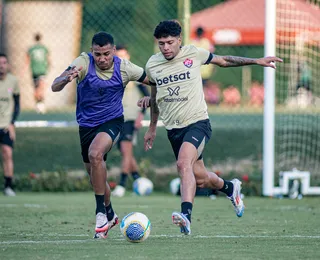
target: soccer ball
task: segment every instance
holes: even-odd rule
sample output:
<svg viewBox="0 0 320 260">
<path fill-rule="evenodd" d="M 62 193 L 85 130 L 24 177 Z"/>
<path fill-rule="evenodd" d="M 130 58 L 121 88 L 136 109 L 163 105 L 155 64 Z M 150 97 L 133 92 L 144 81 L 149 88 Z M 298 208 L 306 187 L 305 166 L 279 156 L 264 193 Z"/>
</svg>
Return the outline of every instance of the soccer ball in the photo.
<svg viewBox="0 0 320 260">
<path fill-rule="evenodd" d="M 178 195 L 178 194 L 180 190 L 180 178 L 176 178 L 172 180 L 171 179 L 170 186 L 170 192 L 174 195 Z"/>
<path fill-rule="evenodd" d="M 142 213 L 136 212 L 131 212 L 122 219 L 120 226 L 120 230 L 122 234 L 126 239 L 126 240 L 130 242 L 137 243 L 141 242 L 147 239 L 150 234 L 151 228 L 151 224 L 147 216 Z"/>
<path fill-rule="evenodd" d="M 133 182 L 133 191 L 138 195 L 142 196 L 149 195 L 152 193 L 153 189 L 153 183 L 148 179 L 144 177 L 141 177 L 137 179 Z"/>
</svg>

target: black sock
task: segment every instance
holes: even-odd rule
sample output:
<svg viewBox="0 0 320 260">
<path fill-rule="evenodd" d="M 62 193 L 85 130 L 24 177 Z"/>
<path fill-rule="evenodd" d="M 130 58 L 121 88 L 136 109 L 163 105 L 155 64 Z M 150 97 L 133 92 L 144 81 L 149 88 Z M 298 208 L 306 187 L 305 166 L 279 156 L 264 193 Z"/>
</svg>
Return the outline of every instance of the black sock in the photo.
<svg viewBox="0 0 320 260">
<path fill-rule="evenodd" d="M 110 203 L 109 205 L 105 207 L 106 211 L 106 213 L 108 221 L 111 221 L 113 219 L 114 215 L 114 213 L 111 202 Z"/>
<path fill-rule="evenodd" d="M 228 196 L 230 196 L 228 197 L 232 196 L 233 192 L 233 183 L 229 181 L 224 180 L 224 184 L 222 188 L 218 191 L 220 191 L 224 193 Z"/>
<path fill-rule="evenodd" d="M 127 180 L 128 174 L 124 173 L 121 173 L 119 185 L 125 187 L 126 186 L 126 182 Z"/>
<path fill-rule="evenodd" d="M 5 180 L 4 184 L 4 188 L 7 188 L 8 187 L 12 188 L 12 177 L 9 177 L 5 176 L 4 179 Z"/>
<path fill-rule="evenodd" d="M 181 205 L 181 212 L 187 217 L 191 224 L 191 218 L 192 210 L 193 206 L 191 202 L 182 202 Z"/>
<path fill-rule="evenodd" d="M 134 180 L 138 179 L 139 177 L 140 179 L 140 174 L 136 171 L 132 172 L 131 174 Z"/>
<path fill-rule="evenodd" d="M 104 204 L 104 195 L 99 195 L 95 194 L 96 202 L 96 214 L 100 212 L 106 214 L 106 210 Z"/>
</svg>

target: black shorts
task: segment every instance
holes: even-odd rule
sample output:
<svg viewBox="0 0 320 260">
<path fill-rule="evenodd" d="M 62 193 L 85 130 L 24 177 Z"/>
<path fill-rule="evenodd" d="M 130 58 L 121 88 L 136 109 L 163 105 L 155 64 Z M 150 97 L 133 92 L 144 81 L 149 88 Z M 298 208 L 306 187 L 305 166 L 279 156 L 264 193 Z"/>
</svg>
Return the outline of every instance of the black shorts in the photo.
<svg viewBox="0 0 320 260">
<path fill-rule="evenodd" d="M 96 136 L 98 133 L 103 132 L 107 133 L 112 139 L 113 143 L 113 145 L 117 142 L 122 132 L 123 128 L 123 124 L 124 120 L 122 115 L 121 117 L 113 119 L 95 127 L 84 127 L 80 126 L 79 129 L 79 133 L 81 145 L 81 152 L 83 160 L 83 162 L 88 163 L 90 162 L 88 154 L 89 148 L 93 140 Z M 104 160 L 106 160 L 106 153 L 104 156 Z"/>
<path fill-rule="evenodd" d="M 134 138 L 135 130 L 135 126 L 134 128 L 135 121 L 131 120 L 129 121 L 124 122 L 122 135 L 121 136 L 119 141 L 132 141 Z"/>
<path fill-rule="evenodd" d="M 14 145 L 14 141 L 10 138 L 9 131 L 6 129 L 0 129 L 0 144 L 2 144 L 10 146 L 12 149 Z"/>
<path fill-rule="evenodd" d="M 195 146 L 198 151 L 198 160 L 202 159 L 202 152 L 206 143 L 209 141 L 212 133 L 212 131 L 209 119 L 205 119 L 207 120 L 202 120 L 192 124 L 186 127 L 178 129 L 167 130 L 167 135 L 177 160 L 179 152 L 181 145 L 182 147 L 183 142 L 187 142 L 191 143 Z"/>
<path fill-rule="evenodd" d="M 129 121 L 125 121 L 123 125 L 123 131 L 118 142 L 118 147 L 120 150 L 120 144 L 122 141 L 126 141 L 133 142 L 134 139 L 136 138 L 137 132 L 134 125 L 135 123 L 135 121 L 131 120 L 127 120 Z"/>
</svg>

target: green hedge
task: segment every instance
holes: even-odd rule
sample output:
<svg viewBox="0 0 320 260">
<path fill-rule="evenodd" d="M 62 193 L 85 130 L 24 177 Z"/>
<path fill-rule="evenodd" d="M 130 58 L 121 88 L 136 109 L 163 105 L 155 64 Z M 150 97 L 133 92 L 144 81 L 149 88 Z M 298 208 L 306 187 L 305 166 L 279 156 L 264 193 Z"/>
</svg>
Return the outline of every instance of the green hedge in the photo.
<svg viewBox="0 0 320 260">
<path fill-rule="evenodd" d="M 15 190 L 27 192 L 42 192 L 46 191 L 51 192 L 64 192 L 87 191 L 92 190 L 88 176 L 79 172 L 76 174 L 69 174 L 68 172 L 60 171 L 54 172 L 43 172 L 39 174 L 29 173 L 31 174 L 23 174 L 15 177 Z M 154 184 L 154 190 L 157 191 L 170 192 L 170 181 L 177 177 L 176 173 L 166 174 L 157 174 L 153 171 L 149 169 L 150 163 L 146 161 L 145 164 L 146 169 L 142 168 L 142 174 L 151 179 Z M 243 181 L 243 194 L 246 195 L 255 195 L 253 196 L 261 195 L 261 178 L 255 178 L 253 174 L 250 178 L 248 175 L 238 176 L 234 173 L 230 173 L 229 175 L 222 176 L 226 179 L 239 178 Z M 111 188 L 114 188 L 117 182 L 115 178 L 111 176 L 108 180 Z M 127 186 L 128 190 L 132 190 L 132 181 L 130 178 Z"/>
<path fill-rule="evenodd" d="M 82 169 L 83 167 L 79 142 L 78 129 L 74 128 L 17 128 L 17 139 L 14 151 L 15 175 L 32 172 L 37 173 L 44 171 L 55 171 L 75 169 Z M 226 161 L 230 158 L 236 160 L 240 160 L 244 158 L 250 158 L 254 161 L 261 159 L 262 149 L 262 129 L 235 129 L 213 128 L 213 135 L 204 152 L 205 160 L 208 164 L 218 163 L 221 161 Z M 157 136 L 152 150 L 148 152 L 143 151 L 143 136 L 146 130 L 142 129 L 139 133 L 138 140 L 138 146 L 134 148 L 136 157 L 138 161 L 146 160 L 150 161 L 153 167 L 164 167 L 175 163 L 175 159 L 164 128 L 157 129 Z M 121 156 L 117 147 L 114 147 L 108 156 L 107 167 L 119 167 Z"/>
</svg>

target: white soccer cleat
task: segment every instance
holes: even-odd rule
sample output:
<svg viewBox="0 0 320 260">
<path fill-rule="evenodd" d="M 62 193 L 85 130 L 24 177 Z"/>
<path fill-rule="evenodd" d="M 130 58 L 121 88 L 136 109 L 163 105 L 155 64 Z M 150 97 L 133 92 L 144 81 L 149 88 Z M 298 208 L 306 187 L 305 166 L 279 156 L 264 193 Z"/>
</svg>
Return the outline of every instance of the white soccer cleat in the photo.
<svg viewBox="0 0 320 260">
<path fill-rule="evenodd" d="M 106 214 L 100 212 L 96 214 L 96 223 L 95 230 L 96 232 L 93 238 L 96 239 L 103 239 L 107 238 L 109 227 L 109 226 Z"/>
<path fill-rule="evenodd" d="M 119 224 L 119 220 L 117 215 L 115 213 L 114 216 L 112 220 L 108 221 L 108 229 L 106 231 L 100 232 L 96 232 L 94 236 L 94 239 L 106 239 L 108 235 L 108 231 L 112 228 L 118 224 Z"/>
<path fill-rule="evenodd" d="M 5 196 L 9 196 L 12 197 L 16 196 L 16 194 L 13 190 L 12 188 L 8 187 L 4 189 L 3 192 Z"/>
<path fill-rule="evenodd" d="M 232 203 L 234 207 L 237 217 L 242 217 L 242 214 L 243 216 L 245 206 L 244 205 L 241 196 L 241 181 L 237 180 L 239 179 L 234 179 L 230 181 L 233 183 L 233 192 L 232 196 L 228 197 Z"/>
<path fill-rule="evenodd" d="M 119 197 L 123 197 L 125 194 L 126 189 L 122 186 L 121 185 L 117 185 L 113 191 L 112 192 L 112 196 Z"/>
<path fill-rule="evenodd" d="M 109 226 L 108 230 L 109 230 L 118 224 L 119 224 L 119 220 L 117 215 L 114 213 L 114 216 L 112 220 L 108 220 L 108 224 Z"/>
<path fill-rule="evenodd" d="M 107 231 L 109 227 L 107 218 L 106 214 L 99 212 L 96 215 L 96 224 L 95 231 L 98 232 L 103 232 Z"/>
<path fill-rule="evenodd" d="M 180 231 L 186 235 L 190 235 L 191 233 L 190 222 L 187 218 L 183 213 L 175 212 L 173 212 L 172 215 L 172 220 L 173 224 L 174 224 L 180 227 Z"/>
<path fill-rule="evenodd" d="M 44 103 L 42 102 L 38 102 L 36 103 L 36 107 L 35 109 L 38 114 L 45 114 L 46 112 L 46 108 Z"/>
</svg>

